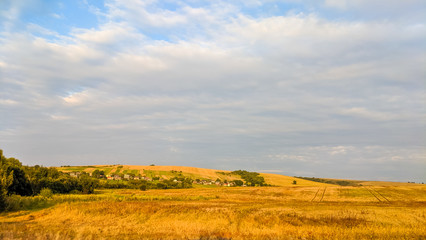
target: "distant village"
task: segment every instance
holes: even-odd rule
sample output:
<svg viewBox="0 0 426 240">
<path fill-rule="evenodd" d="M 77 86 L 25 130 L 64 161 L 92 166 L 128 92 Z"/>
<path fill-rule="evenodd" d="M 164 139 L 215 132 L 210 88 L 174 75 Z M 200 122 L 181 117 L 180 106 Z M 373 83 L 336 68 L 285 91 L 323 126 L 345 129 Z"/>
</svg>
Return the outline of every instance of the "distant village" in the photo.
<svg viewBox="0 0 426 240">
<path fill-rule="evenodd" d="M 161 182 L 169 179 L 165 179 L 160 177 L 153 177 L 151 178 L 146 176 L 131 174 L 94 174 L 95 172 L 88 173 L 83 171 L 79 172 L 80 171 L 76 171 L 67 173 L 72 177 L 78 178 L 84 175 L 88 175 L 94 178 L 110 180 L 117 181 L 141 180 L 150 182 L 157 181 Z M 192 180 L 192 184 L 203 185 L 212 185 L 228 187 L 241 186 L 246 186 L 241 180 L 237 180 L 229 181 L 225 180 L 223 181 L 219 178 L 215 180 L 207 179 L 198 179 Z M 180 182 L 179 177 L 170 178 L 175 182 Z"/>
</svg>

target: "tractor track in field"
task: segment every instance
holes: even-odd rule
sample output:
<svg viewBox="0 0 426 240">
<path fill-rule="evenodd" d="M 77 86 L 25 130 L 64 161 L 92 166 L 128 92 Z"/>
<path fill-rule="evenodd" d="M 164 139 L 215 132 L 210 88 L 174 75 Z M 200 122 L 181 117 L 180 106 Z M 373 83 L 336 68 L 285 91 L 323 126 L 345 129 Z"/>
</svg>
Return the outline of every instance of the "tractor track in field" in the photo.
<svg viewBox="0 0 426 240">
<path fill-rule="evenodd" d="M 383 202 L 387 202 L 390 203 L 390 200 L 387 198 L 385 196 L 375 189 L 371 187 L 369 188 L 379 196 L 381 197 Z"/>
<path fill-rule="evenodd" d="M 322 188 L 324 189 L 320 188 L 318 188 L 318 189 L 311 201 L 312 202 L 322 202 L 326 191 L 327 187 Z M 322 189 L 322 193 L 321 191 Z"/>
<path fill-rule="evenodd" d="M 313 202 L 317 196 L 321 188 L 318 188 L 318 189 L 314 196 L 311 200 L 311 202 Z"/>
<path fill-rule="evenodd" d="M 390 202 L 386 197 L 376 190 L 374 188 L 370 187 L 363 187 L 372 195 L 380 202 L 386 203 L 390 203 Z"/>
<path fill-rule="evenodd" d="M 323 201 L 323 200 L 327 187 L 324 187 L 324 192 L 323 190 L 321 198 L 319 202 Z"/>
<path fill-rule="evenodd" d="M 385 196 L 375 189 L 373 189 L 374 191 L 384 199 L 386 200 L 386 202 L 390 203 L 390 200 L 387 198 Z"/>
</svg>

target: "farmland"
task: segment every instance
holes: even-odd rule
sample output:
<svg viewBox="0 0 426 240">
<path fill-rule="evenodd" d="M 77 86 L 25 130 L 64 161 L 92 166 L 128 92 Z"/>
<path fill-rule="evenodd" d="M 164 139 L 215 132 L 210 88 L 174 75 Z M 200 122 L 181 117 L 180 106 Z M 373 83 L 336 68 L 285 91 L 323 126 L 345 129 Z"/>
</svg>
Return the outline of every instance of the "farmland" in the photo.
<svg viewBox="0 0 426 240">
<path fill-rule="evenodd" d="M 375 184 L 353 187 L 346 187 L 316 183 L 301 185 L 283 184 L 290 180 L 271 174 L 268 179 L 281 179 L 283 186 L 269 187 L 230 187 L 153 190 L 143 191 L 130 189 L 98 190 L 92 195 L 74 194 L 56 194 L 48 199 L 37 199 L 45 204 L 28 210 L 0 214 L 0 238 L 5 239 L 172 239 L 424 239 L 426 235 L 426 186 L 418 184 Z M 21 201 L 35 201 L 37 197 L 22 197 Z"/>
</svg>

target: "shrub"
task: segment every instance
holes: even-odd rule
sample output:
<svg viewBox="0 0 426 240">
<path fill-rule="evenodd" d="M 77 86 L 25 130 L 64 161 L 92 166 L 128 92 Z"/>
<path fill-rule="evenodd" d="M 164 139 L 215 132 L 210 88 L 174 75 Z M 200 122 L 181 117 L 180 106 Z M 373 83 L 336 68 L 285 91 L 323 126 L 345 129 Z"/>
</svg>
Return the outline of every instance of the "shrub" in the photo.
<svg viewBox="0 0 426 240">
<path fill-rule="evenodd" d="M 53 194 L 52 190 L 48 188 L 43 188 L 40 192 L 40 194 L 39 195 L 45 199 L 49 199 L 52 198 Z"/>
<path fill-rule="evenodd" d="M 16 195 L 12 195 L 7 197 L 5 203 L 6 201 L 6 211 L 17 211 L 22 209 L 23 208 L 23 204 L 22 199 L 20 196 Z"/>
<path fill-rule="evenodd" d="M 160 182 L 158 183 L 157 184 L 157 188 L 160 189 L 167 189 L 168 188 L 167 184 Z"/>
<path fill-rule="evenodd" d="M 233 181 L 236 187 L 237 186 L 243 186 L 244 182 L 243 184 L 243 181 L 239 180 L 233 180 Z"/>
</svg>

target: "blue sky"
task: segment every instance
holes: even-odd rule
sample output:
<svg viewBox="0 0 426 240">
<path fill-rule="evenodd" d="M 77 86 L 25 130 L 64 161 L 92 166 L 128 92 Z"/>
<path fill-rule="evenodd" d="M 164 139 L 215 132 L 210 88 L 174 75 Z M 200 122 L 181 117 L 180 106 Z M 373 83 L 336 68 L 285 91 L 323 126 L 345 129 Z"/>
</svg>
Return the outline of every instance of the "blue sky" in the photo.
<svg viewBox="0 0 426 240">
<path fill-rule="evenodd" d="M 281 1 L 149 1 L 126 0 L 91 1 L 87 0 L 67 1 L 0 1 L 0 115 L 0 147 L 8 157 L 16 157 L 28 165 L 41 164 L 46 166 L 107 164 L 176 165 L 232 170 L 239 169 L 294 175 L 341 178 L 426 182 L 425 72 L 426 48 L 425 2 L 421 1 L 336 0 L 314 1 L 285 0 Z"/>
</svg>

